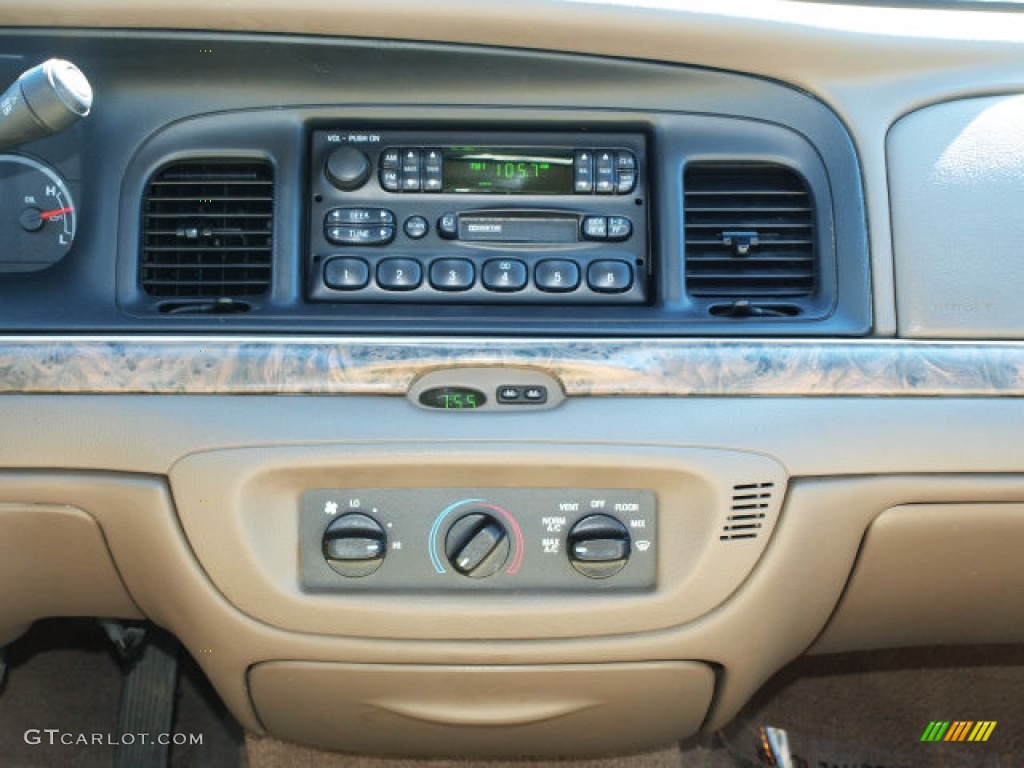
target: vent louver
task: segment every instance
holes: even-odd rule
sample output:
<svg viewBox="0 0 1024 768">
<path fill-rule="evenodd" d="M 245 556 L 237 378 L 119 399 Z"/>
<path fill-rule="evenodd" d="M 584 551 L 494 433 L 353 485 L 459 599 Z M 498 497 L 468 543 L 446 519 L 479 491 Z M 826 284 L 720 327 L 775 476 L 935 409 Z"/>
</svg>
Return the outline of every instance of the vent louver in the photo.
<svg viewBox="0 0 1024 768">
<path fill-rule="evenodd" d="M 150 296 L 161 298 L 225 299 L 255 296 L 269 291 L 271 275 L 273 222 L 273 175 L 271 165 L 264 161 L 203 160 L 179 162 L 165 168 L 153 176 L 147 185 L 143 202 L 143 231 L 140 269 L 142 286 Z"/>
<path fill-rule="evenodd" d="M 720 534 L 720 540 L 725 541 L 751 539 L 756 539 L 764 526 L 766 514 L 771 504 L 775 483 L 764 482 L 735 485 L 733 491 L 731 509 Z"/>
<path fill-rule="evenodd" d="M 817 278 L 813 201 L 803 178 L 791 169 L 780 165 L 757 163 L 741 164 L 701 163 L 688 166 L 684 180 L 685 204 L 685 257 L 687 292 L 694 297 L 734 300 L 738 312 L 721 311 L 714 314 L 797 314 L 792 311 L 742 312 L 747 303 L 771 307 L 771 303 L 810 296 L 815 291 Z"/>
</svg>

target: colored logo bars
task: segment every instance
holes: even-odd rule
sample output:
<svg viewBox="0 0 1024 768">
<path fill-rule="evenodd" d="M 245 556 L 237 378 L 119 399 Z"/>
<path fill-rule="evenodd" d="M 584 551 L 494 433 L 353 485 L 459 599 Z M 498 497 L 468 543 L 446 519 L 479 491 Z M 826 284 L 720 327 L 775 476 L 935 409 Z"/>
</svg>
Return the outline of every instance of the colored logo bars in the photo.
<svg viewBox="0 0 1024 768">
<path fill-rule="evenodd" d="M 920 738 L 920 742 L 937 742 L 941 741 L 952 742 L 987 742 L 998 723 L 995 721 L 931 721 Z"/>
</svg>

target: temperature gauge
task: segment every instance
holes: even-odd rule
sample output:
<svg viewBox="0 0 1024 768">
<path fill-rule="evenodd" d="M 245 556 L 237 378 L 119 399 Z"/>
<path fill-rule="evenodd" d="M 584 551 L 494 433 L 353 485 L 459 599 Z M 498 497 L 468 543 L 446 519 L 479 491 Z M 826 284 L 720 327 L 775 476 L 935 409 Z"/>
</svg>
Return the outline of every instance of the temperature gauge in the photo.
<svg viewBox="0 0 1024 768">
<path fill-rule="evenodd" d="M 76 218 L 75 204 L 65 181 L 50 167 L 26 156 L 0 153 L 0 266 L 1 271 L 34 271 L 43 269 L 60 261 L 70 250 L 75 236 Z"/>
</svg>

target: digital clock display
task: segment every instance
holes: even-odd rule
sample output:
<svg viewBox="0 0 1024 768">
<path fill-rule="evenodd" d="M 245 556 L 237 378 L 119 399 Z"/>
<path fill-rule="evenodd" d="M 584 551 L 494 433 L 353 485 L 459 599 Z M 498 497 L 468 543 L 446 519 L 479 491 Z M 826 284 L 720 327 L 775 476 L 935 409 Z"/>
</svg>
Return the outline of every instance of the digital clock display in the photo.
<svg viewBox="0 0 1024 768">
<path fill-rule="evenodd" d="M 423 406 L 445 410 L 472 410 L 483 406 L 486 402 L 486 397 L 482 391 L 466 387 L 452 387 L 437 387 L 427 390 L 420 394 L 419 401 Z"/>
<path fill-rule="evenodd" d="M 491 147 L 470 149 L 445 149 L 443 157 L 442 191 L 450 193 L 467 193 L 560 195 L 573 193 L 573 154 L 571 150 L 531 150 Z"/>
</svg>

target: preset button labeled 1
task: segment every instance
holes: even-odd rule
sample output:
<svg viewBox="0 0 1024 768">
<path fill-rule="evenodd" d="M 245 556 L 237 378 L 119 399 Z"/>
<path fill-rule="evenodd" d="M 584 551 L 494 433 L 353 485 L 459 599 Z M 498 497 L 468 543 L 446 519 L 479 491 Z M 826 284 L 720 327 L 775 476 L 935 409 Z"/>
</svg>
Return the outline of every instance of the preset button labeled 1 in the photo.
<svg viewBox="0 0 1024 768">
<path fill-rule="evenodd" d="M 327 286 L 335 290 L 358 290 L 367 286 L 370 274 L 368 265 L 363 259 L 343 257 L 329 260 L 326 264 L 324 270 L 324 281 Z"/>
</svg>

